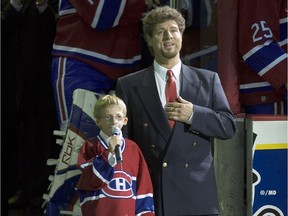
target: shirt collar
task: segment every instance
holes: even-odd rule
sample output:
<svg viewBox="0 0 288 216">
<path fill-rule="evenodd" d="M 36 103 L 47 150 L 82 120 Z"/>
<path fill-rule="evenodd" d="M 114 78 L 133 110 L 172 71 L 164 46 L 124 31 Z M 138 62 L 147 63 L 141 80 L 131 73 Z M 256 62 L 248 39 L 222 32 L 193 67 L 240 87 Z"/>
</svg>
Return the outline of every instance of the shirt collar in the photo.
<svg viewBox="0 0 288 216">
<path fill-rule="evenodd" d="M 106 141 L 110 138 L 101 130 L 99 134 L 101 137 L 102 138 Z"/>
<path fill-rule="evenodd" d="M 168 69 L 164 67 L 159 64 L 154 60 L 154 71 L 159 77 L 165 81 L 167 80 L 166 75 Z M 172 70 L 175 78 L 177 80 L 179 80 L 180 73 L 181 67 L 181 61 L 178 62 L 180 63 L 177 63 L 173 68 L 169 69 Z"/>
</svg>

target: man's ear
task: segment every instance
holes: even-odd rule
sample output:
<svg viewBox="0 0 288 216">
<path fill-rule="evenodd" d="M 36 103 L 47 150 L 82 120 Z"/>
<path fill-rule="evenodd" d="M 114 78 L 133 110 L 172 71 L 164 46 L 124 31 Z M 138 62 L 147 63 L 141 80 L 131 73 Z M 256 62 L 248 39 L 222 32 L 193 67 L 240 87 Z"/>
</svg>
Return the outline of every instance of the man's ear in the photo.
<svg viewBox="0 0 288 216">
<path fill-rule="evenodd" d="M 152 46 L 151 41 L 151 37 L 148 35 L 146 35 L 146 38 L 147 46 L 151 47 Z"/>
<path fill-rule="evenodd" d="M 97 117 L 95 120 L 96 125 L 99 126 L 99 123 L 100 121 Z"/>
</svg>

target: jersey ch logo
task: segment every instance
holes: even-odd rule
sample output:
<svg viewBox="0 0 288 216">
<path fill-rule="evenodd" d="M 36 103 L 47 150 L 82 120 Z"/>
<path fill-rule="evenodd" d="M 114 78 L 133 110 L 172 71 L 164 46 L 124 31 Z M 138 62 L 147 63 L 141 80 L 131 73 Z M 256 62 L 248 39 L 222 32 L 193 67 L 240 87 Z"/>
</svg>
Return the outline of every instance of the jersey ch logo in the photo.
<svg viewBox="0 0 288 216">
<path fill-rule="evenodd" d="M 114 172 L 114 176 L 113 178 L 106 187 L 103 188 L 102 191 L 107 197 L 118 198 L 129 198 L 133 197 L 132 181 L 132 177 L 128 174 L 122 171 L 116 171 Z"/>
</svg>

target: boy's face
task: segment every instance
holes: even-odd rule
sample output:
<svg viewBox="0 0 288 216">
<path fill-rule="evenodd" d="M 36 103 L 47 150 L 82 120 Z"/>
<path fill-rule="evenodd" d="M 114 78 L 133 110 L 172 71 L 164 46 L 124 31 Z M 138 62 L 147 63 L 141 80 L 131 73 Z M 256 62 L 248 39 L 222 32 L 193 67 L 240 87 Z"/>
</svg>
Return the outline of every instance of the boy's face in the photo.
<svg viewBox="0 0 288 216">
<path fill-rule="evenodd" d="M 101 116 L 97 118 L 96 119 L 96 123 L 99 127 L 106 135 L 111 136 L 112 136 L 112 132 L 111 130 L 114 125 L 121 129 L 124 126 L 122 125 L 126 125 L 128 121 L 128 118 L 124 115 L 122 107 L 118 105 L 110 105 L 110 106 L 106 108 L 101 112 Z"/>
</svg>

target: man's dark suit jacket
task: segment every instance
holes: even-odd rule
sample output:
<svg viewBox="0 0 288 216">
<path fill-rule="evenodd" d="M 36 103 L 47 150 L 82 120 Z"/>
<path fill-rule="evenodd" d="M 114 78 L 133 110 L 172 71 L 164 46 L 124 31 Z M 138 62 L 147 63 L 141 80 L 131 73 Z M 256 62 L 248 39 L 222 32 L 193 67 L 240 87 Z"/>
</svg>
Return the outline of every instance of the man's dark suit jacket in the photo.
<svg viewBox="0 0 288 216">
<path fill-rule="evenodd" d="M 170 127 L 160 100 L 155 80 L 153 66 L 143 70 L 126 76 L 119 79 L 117 83 L 116 92 L 117 96 L 123 99 L 127 106 L 128 114 L 128 125 L 123 129 L 127 136 L 138 143 L 145 157 L 150 170 L 154 188 L 155 209 L 158 216 L 202 215 L 215 214 L 219 214 L 216 183 L 215 178 L 211 148 L 211 138 L 227 139 L 232 138 L 236 130 L 235 123 L 217 73 L 202 69 L 187 66 L 182 64 L 180 76 L 181 82 L 180 96 L 194 104 L 194 109 L 192 125 L 176 122 L 173 131 Z"/>
</svg>

